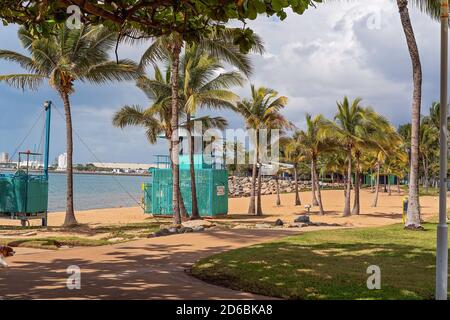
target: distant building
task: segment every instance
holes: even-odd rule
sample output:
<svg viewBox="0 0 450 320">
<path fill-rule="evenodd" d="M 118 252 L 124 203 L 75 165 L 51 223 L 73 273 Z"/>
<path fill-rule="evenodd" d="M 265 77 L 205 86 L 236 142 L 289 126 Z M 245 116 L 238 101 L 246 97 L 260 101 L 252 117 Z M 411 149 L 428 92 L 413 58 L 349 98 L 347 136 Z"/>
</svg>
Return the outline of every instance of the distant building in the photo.
<svg viewBox="0 0 450 320">
<path fill-rule="evenodd" d="M 27 162 L 26 160 L 22 160 L 19 165 L 20 168 L 23 169 L 24 169 L 28 167 L 30 169 L 41 169 L 45 166 L 44 165 L 43 163 L 38 161 L 39 160 L 30 160 Z"/>
<path fill-rule="evenodd" d="M 0 153 L 0 163 L 8 163 L 10 162 L 9 158 L 9 154 L 5 152 L 1 152 L 3 153 Z"/>
<path fill-rule="evenodd" d="M 66 170 L 67 168 L 67 153 L 62 153 L 58 158 L 58 165 L 57 170 Z"/>
<path fill-rule="evenodd" d="M 144 172 L 151 168 L 155 168 L 158 166 L 155 164 L 131 163 L 100 163 L 94 162 L 93 165 L 98 168 L 105 169 L 111 169 L 116 173 L 123 173 L 140 172 Z"/>
</svg>

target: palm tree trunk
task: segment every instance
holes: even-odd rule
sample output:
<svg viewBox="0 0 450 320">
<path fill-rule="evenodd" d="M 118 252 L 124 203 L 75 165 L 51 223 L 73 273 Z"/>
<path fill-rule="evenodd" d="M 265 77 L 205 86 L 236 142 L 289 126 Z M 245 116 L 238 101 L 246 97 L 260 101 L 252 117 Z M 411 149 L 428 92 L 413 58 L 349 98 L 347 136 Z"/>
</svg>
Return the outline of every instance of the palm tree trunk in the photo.
<svg viewBox="0 0 450 320">
<path fill-rule="evenodd" d="M 422 71 L 419 52 L 417 46 L 407 6 L 409 1 L 405 0 L 397 0 L 401 20 L 407 43 L 412 64 L 413 74 L 413 95 L 412 110 L 411 133 L 411 164 L 409 180 L 409 202 L 405 226 L 417 228 L 421 226 L 420 212 L 418 179 L 419 175 L 419 143 L 420 119 L 422 80 Z"/>
<path fill-rule="evenodd" d="M 398 180 L 400 180 L 398 176 L 397 177 L 397 192 L 400 193 L 401 192 L 400 187 L 400 181 Z"/>
<path fill-rule="evenodd" d="M 356 160 L 355 181 L 354 185 L 355 187 L 355 192 L 354 205 L 352 211 L 352 215 L 359 215 L 360 213 L 360 157 L 359 152 L 356 152 L 355 162 Z"/>
<path fill-rule="evenodd" d="M 312 201 L 312 205 L 314 206 L 318 206 L 318 201 L 316 195 L 316 190 L 315 176 L 314 171 L 313 160 L 311 160 L 311 183 Z"/>
<path fill-rule="evenodd" d="M 192 204 L 191 219 L 200 219 L 197 200 L 197 195 L 195 175 L 194 158 L 194 143 L 192 135 L 192 129 L 190 124 L 191 118 L 191 117 L 190 113 L 187 113 L 187 132 L 189 144 L 190 164 L 191 191 Z"/>
<path fill-rule="evenodd" d="M 324 215 L 324 211 L 322 201 L 321 194 L 320 185 L 317 173 L 316 166 L 316 160 L 314 157 L 312 163 L 313 168 L 314 180 L 316 184 L 318 201 L 319 211 L 319 215 Z"/>
<path fill-rule="evenodd" d="M 347 179 L 347 184 L 345 198 L 345 203 L 343 216 L 350 216 L 351 214 L 350 210 L 351 194 L 351 189 L 352 161 L 352 151 L 350 147 L 349 147 L 347 151 L 348 153 L 348 158 Z"/>
<path fill-rule="evenodd" d="M 178 201 L 180 209 L 180 214 L 181 220 L 185 220 L 187 217 L 188 216 L 186 207 L 185 206 L 183 197 L 181 191 L 179 193 Z M 169 143 L 169 154 L 172 161 L 172 152 L 173 144 L 171 143 Z M 170 142 L 172 133 L 169 137 L 168 134 L 166 137 Z M 171 163 L 171 168 L 173 171 L 173 160 Z"/>
<path fill-rule="evenodd" d="M 374 200 L 372 206 L 373 207 L 377 207 L 378 198 L 379 192 L 379 187 L 380 169 L 380 164 L 381 163 L 377 162 L 377 169 L 375 185 L 375 195 Z"/>
<path fill-rule="evenodd" d="M 258 172 L 258 182 L 256 206 L 256 214 L 257 216 L 261 216 L 263 215 L 262 210 L 261 196 L 262 184 L 262 163 L 259 163 Z"/>
<path fill-rule="evenodd" d="M 249 205 L 248 214 L 256 214 L 255 200 L 256 190 L 257 169 L 258 159 L 259 157 L 258 152 L 259 136 L 258 138 L 259 133 L 257 129 L 256 131 L 256 139 L 255 154 L 253 166 L 252 170 L 251 191 L 250 201 Z"/>
<path fill-rule="evenodd" d="M 64 222 L 64 226 L 72 226 L 77 224 L 77 222 L 74 211 L 73 198 L 73 133 L 71 111 L 71 107 L 68 93 L 61 91 L 60 94 L 63 101 L 65 113 L 66 126 L 67 162 L 67 194 L 66 192 L 67 202 L 66 213 Z"/>
<path fill-rule="evenodd" d="M 391 196 L 391 189 L 390 178 L 388 174 L 387 178 L 388 190 L 388 195 Z"/>
<path fill-rule="evenodd" d="M 295 189 L 295 205 L 297 206 L 301 205 L 301 202 L 299 194 L 298 181 L 298 172 L 296 167 L 294 165 L 294 171 Z"/>
<path fill-rule="evenodd" d="M 279 184 L 278 174 L 276 174 L 275 177 L 276 186 L 277 196 L 276 205 L 279 206 L 281 205 L 280 193 L 280 189 Z"/>
<path fill-rule="evenodd" d="M 181 191 L 181 189 L 179 193 L 179 197 L 180 215 L 182 220 L 186 220 L 188 218 L 188 214 L 187 210 L 185 206 L 184 199 Z"/>
<path fill-rule="evenodd" d="M 428 169 L 427 160 L 425 159 L 423 159 L 423 163 L 424 175 L 424 182 L 425 192 L 428 193 L 429 189 L 429 184 Z"/>
<path fill-rule="evenodd" d="M 178 122 L 178 114 L 179 110 L 178 105 L 178 82 L 179 64 L 181 48 L 181 41 L 176 40 L 172 42 L 171 49 L 172 66 L 171 85 L 171 126 L 173 131 L 172 136 L 172 162 L 173 164 L 172 168 L 173 182 L 172 196 L 173 204 L 173 216 L 174 224 L 181 224 L 180 205 L 180 193 L 179 158 L 179 145 Z"/>
</svg>

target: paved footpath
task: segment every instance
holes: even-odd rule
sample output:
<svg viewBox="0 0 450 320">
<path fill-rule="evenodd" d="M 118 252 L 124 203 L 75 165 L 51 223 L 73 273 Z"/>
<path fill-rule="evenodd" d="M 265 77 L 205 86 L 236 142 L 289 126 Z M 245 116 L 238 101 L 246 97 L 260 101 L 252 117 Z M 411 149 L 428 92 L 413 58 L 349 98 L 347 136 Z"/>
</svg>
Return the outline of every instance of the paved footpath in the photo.
<svg viewBox="0 0 450 320">
<path fill-rule="evenodd" d="M 139 240 L 120 244 L 106 246 L 65 249 L 52 251 L 32 250 L 17 247 L 17 256 L 8 259 L 9 269 L 0 269 L 0 299 L 145 299 L 262 299 L 266 297 L 236 291 L 208 284 L 186 274 L 184 270 L 201 258 L 232 249 L 272 240 L 284 236 L 293 234 L 292 232 L 276 230 L 254 230 L 235 229 L 224 231 L 210 231 Z M 66 286 L 67 268 L 74 264 L 82 269 L 80 290 L 68 290 Z"/>
</svg>

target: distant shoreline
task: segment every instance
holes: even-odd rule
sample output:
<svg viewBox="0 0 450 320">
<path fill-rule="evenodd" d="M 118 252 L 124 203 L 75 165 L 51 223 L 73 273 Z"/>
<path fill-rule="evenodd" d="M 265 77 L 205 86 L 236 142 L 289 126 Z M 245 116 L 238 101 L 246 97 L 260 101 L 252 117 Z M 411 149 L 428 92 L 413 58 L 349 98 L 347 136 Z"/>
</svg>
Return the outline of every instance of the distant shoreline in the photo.
<svg viewBox="0 0 450 320">
<path fill-rule="evenodd" d="M 84 175 L 93 175 L 114 176 L 137 176 L 146 177 L 150 176 L 149 174 L 133 173 L 121 173 L 105 172 L 85 171 L 75 171 L 74 169 L 73 173 L 75 174 Z M 68 172 L 64 171 L 54 170 L 49 170 L 49 173 L 61 174 L 65 174 Z M 29 172 L 33 173 L 37 172 L 41 172 L 43 171 L 33 170 L 29 170 Z M 13 172 L 16 170 L 12 170 L 6 169 L 4 171 L 9 172 Z"/>
</svg>

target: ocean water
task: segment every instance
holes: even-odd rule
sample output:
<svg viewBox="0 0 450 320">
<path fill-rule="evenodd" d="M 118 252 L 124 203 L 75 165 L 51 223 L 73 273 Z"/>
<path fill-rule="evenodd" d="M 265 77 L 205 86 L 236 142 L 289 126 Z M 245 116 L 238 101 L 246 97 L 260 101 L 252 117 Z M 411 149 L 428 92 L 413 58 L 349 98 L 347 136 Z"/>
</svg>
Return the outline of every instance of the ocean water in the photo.
<svg viewBox="0 0 450 320">
<path fill-rule="evenodd" d="M 138 202 L 140 202 L 143 194 L 141 187 L 142 183 L 147 183 L 151 181 L 151 177 L 147 176 L 98 175 L 79 174 L 74 174 L 74 204 L 75 210 L 83 210 L 107 208 L 118 207 L 127 207 L 138 206 Z M 66 207 L 66 175 L 51 173 L 49 176 L 49 212 L 64 211 Z"/>
</svg>

